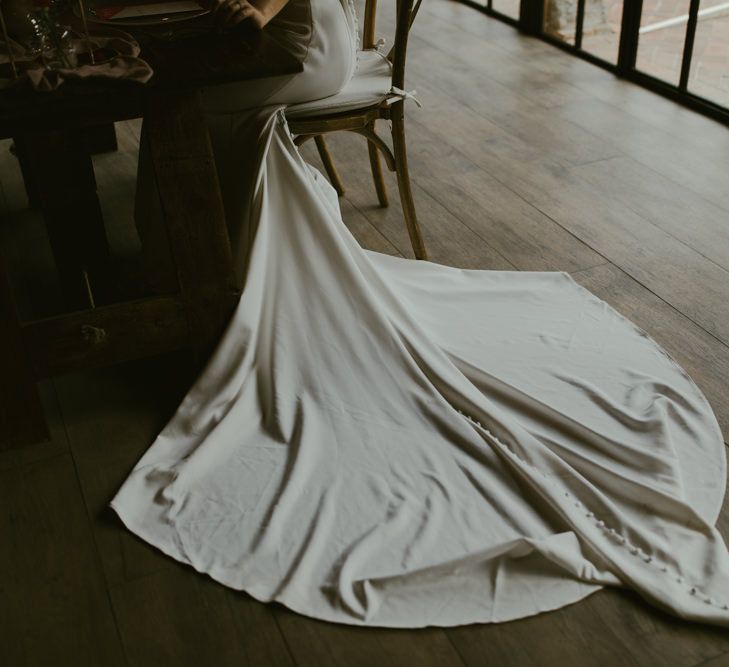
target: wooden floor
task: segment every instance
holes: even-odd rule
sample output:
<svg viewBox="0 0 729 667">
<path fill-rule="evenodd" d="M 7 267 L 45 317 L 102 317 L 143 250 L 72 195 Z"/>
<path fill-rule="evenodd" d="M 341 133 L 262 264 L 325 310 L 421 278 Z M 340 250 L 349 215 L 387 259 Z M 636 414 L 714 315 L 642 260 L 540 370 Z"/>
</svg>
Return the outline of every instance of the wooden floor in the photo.
<svg viewBox="0 0 729 667">
<path fill-rule="evenodd" d="M 470 9 L 446 0 L 427 0 L 416 23 L 410 57 L 410 79 L 425 107 L 409 106 L 409 138 L 416 202 L 433 261 L 483 269 L 565 270 L 652 335 L 688 370 L 712 403 L 725 434 L 729 430 L 729 131 L 722 127 Z M 168 417 L 192 379 L 185 355 L 172 355 L 105 370 L 61 378 L 42 386 L 54 437 L 50 442 L 0 454 L 0 661 L 3 665 L 264 666 L 539 666 L 566 665 L 729 666 L 729 632 L 683 622 L 645 605 L 636 594 L 607 589 L 562 610 L 511 623 L 413 631 L 362 629 L 317 622 L 226 589 L 165 557 L 127 532 L 106 505 Z M 23 308 L 31 311 L 43 301 L 52 311 L 57 294 L 41 225 L 26 206 L 16 166 L 6 143 L 0 145 L 2 234 Z M 330 141 L 348 191 L 342 203 L 345 219 L 364 246 L 384 252 L 410 254 L 391 178 L 392 207 L 377 209 L 362 137 L 347 136 Z M 131 222 L 138 123 L 117 126 L 123 150 L 96 158 L 97 172 L 116 257 L 134 270 L 138 246 Z M 719 526 L 729 536 L 727 504 Z"/>
</svg>

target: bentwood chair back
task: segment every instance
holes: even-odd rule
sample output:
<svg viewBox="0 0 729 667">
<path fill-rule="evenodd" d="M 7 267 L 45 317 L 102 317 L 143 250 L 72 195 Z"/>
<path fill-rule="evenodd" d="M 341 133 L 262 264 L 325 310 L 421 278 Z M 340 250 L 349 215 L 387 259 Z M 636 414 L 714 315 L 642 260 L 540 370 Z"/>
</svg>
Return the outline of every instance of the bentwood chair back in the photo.
<svg viewBox="0 0 729 667">
<path fill-rule="evenodd" d="M 377 0 L 366 0 L 363 25 L 362 48 L 358 55 L 358 68 L 351 82 L 338 94 L 324 100 L 289 107 L 287 114 L 290 129 L 298 146 L 310 139 L 314 139 L 330 180 L 340 196 L 344 194 L 344 188 L 324 139 L 324 135 L 340 131 L 351 131 L 362 135 L 367 139 L 371 170 L 380 206 L 388 206 L 388 198 L 380 160 L 382 156 L 389 170 L 396 173 L 405 222 L 416 259 L 427 259 L 427 254 L 417 219 L 408 169 L 404 123 L 405 89 L 405 77 L 408 37 L 422 0 L 396 0 L 397 15 L 394 44 L 387 56 L 378 53 L 375 41 Z M 376 131 L 377 120 L 390 120 L 392 150 Z"/>
</svg>

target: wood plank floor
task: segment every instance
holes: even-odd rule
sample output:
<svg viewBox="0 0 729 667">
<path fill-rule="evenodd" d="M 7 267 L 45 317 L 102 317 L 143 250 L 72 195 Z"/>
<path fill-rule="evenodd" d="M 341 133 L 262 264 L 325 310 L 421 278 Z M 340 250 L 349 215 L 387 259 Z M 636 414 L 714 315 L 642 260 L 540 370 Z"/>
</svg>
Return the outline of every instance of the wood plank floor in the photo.
<svg viewBox="0 0 729 667">
<path fill-rule="evenodd" d="M 724 433 L 729 434 L 729 139 L 727 129 L 453 1 L 427 0 L 415 25 L 410 54 L 410 80 L 425 108 L 409 107 L 409 143 L 416 203 L 433 261 L 470 268 L 569 271 L 577 280 L 646 330 L 691 374 L 713 405 Z M 317 622 L 229 590 L 159 554 L 125 530 L 106 504 L 170 415 L 192 380 L 192 369 L 183 353 L 43 382 L 42 391 L 52 430 L 51 442 L 0 453 L 0 663 L 7 665 L 137 666 L 202 665 L 394 667 L 407 665 L 447 667 L 593 665 L 729 666 L 729 632 L 683 622 L 645 605 L 635 593 L 607 589 L 565 609 L 507 624 L 410 631 L 353 628 Z M 0 144 L 0 240 L 6 252 L 23 313 L 36 315 L 58 311 L 60 302 L 49 249 L 40 220 L 27 207 L 17 166 L 5 141 Z M 329 143 L 348 190 L 341 206 L 348 226 L 366 248 L 411 256 L 393 179 L 388 176 L 392 205 L 378 209 L 362 137 L 336 135 Z M 130 286 L 139 267 L 139 244 L 131 222 L 139 122 L 117 125 L 121 151 L 94 158 L 114 256 L 127 270 Z M 384 32 L 393 27 L 392 3 L 381 3 Z M 729 502 L 720 517 L 720 529 L 729 537 Z M 305 155 L 318 164 L 309 146 Z"/>
</svg>

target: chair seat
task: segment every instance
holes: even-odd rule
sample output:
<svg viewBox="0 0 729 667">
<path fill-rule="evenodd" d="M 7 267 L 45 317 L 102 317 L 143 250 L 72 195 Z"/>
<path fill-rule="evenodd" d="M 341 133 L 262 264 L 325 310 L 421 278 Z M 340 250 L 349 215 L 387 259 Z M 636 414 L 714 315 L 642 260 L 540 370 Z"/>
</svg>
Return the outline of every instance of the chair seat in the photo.
<svg viewBox="0 0 729 667">
<path fill-rule="evenodd" d="M 374 50 L 358 51 L 356 70 L 348 84 L 338 93 L 332 96 L 318 100 L 292 105 L 286 108 L 286 116 L 291 119 L 302 119 L 314 116 L 326 115 L 370 107 L 379 104 L 388 97 L 392 86 L 392 65 L 384 55 Z"/>
</svg>

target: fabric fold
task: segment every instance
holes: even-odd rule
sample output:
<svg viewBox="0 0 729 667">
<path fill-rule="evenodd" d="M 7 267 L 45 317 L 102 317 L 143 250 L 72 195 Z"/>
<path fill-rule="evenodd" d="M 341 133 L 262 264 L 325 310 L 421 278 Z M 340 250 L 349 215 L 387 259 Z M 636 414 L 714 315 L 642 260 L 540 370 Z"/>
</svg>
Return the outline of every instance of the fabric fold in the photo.
<svg viewBox="0 0 729 667">
<path fill-rule="evenodd" d="M 290 137 L 281 108 L 269 108 L 244 119 L 260 128 L 261 159 L 251 209 L 253 237 L 240 304 L 214 356 L 173 417 L 111 502 L 128 527 L 153 545 L 224 584 L 320 619 L 363 625 L 415 627 L 512 620 L 572 603 L 609 584 L 633 588 L 649 601 L 687 619 L 729 625 L 729 554 L 714 525 L 723 498 L 726 472 L 724 444 L 712 410 L 695 384 L 645 333 L 563 273 L 469 271 L 386 256 L 362 250 L 343 224 L 331 186 L 303 161 Z"/>
</svg>

